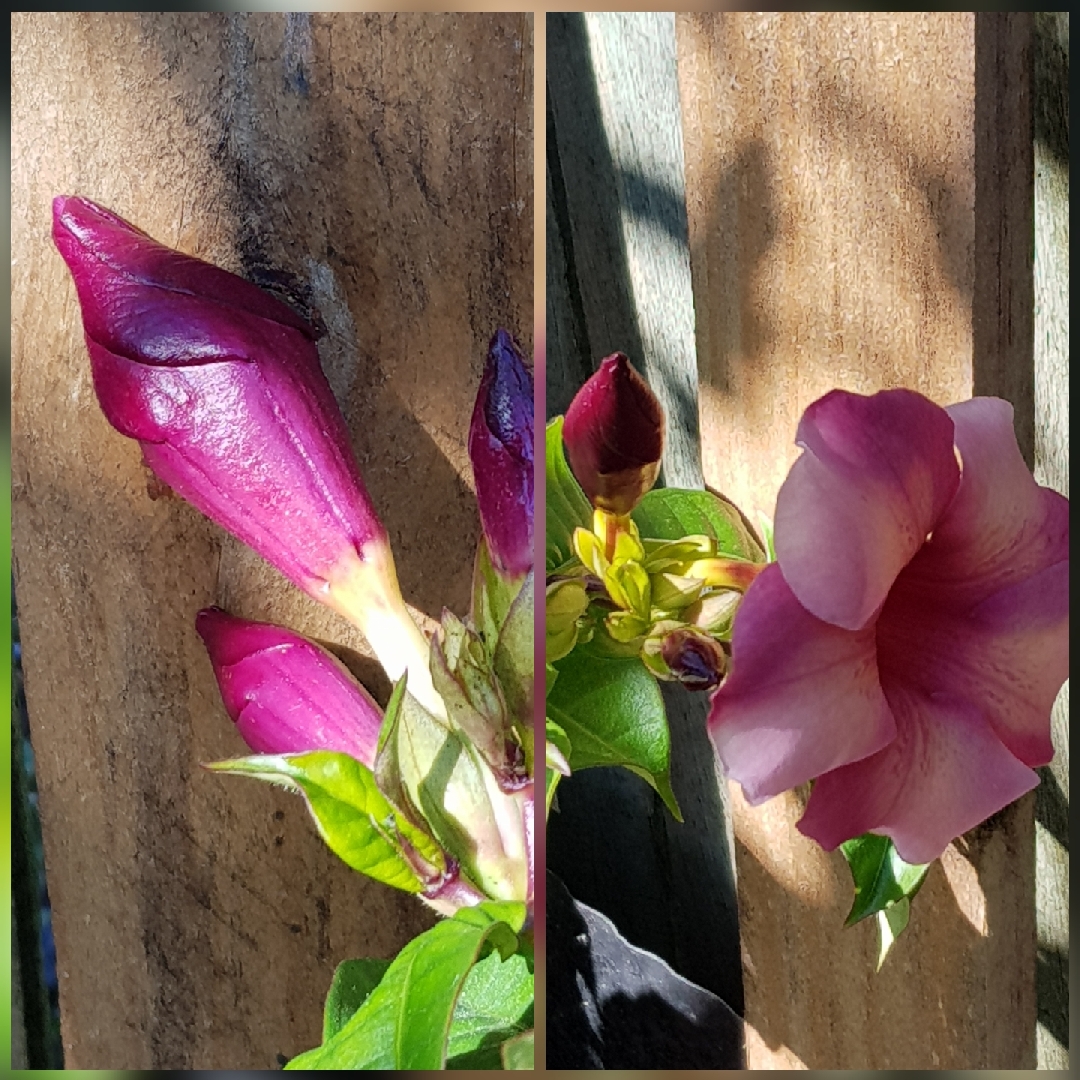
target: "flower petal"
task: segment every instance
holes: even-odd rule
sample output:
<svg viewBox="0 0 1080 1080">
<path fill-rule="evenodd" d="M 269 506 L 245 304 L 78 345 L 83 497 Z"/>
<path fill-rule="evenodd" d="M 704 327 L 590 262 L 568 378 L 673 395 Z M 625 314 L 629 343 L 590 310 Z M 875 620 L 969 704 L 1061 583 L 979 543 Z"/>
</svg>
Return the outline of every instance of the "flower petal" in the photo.
<svg viewBox="0 0 1080 1080">
<path fill-rule="evenodd" d="M 894 735 L 895 725 L 877 676 L 874 627 L 855 632 L 843 630 L 817 619 L 799 604 L 776 563 L 765 568 L 748 590 L 736 614 L 733 629 L 731 672 L 713 697 L 709 719 L 710 734 L 728 774 L 743 786 L 747 799 L 755 804 L 827 771 L 880 750 Z"/>
<path fill-rule="evenodd" d="M 836 390 L 811 405 L 802 417 L 795 440 L 805 451 L 793 466 L 778 495 L 775 528 L 777 558 L 790 587 L 806 609 L 823 621 L 852 630 L 865 626 L 884 601 L 897 575 L 922 545 L 958 489 L 959 469 L 953 449 L 953 424 L 947 412 L 917 393 L 903 389 L 886 391 L 867 397 Z"/>
<path fill-rule="evenodd" d="M 929 695 L 945 693 L 962 698 L 985 718 L 1012 754 L 1031 767 L 1047 763 L 1053 755 L 1048 719 L 1055 697 L 1068 673 L 1069 623 L 1068 500 L 1036 483 L 1020 455 L 1012 428 L 1012 406 L 997 399 L 982 398 L 950 407 L 963 464 L 959 489 L 932 536 L 899 577 L 879 620 L 879 666 L 887 693 L 892 682 L 908 683 Z"/>
<path fill-rule="evenodd" d="M 962 460 L 962 474 L 956 496 L 934 528 L 933 535 L 920 556 L 920 574 L 926 581 L 949 585 L 953 606 L 969 606 L 1054 565 L 1069 562 L 1069 501 L 1055 492 L 1039 486 L 1022 458 L 1014 433 L 1012 405 L 997 398 L 977 398 L 949 407 L 948 412 L 954 421 L 956 445 Z"/>
<path fill-rule="evenodd" d="M 971 829 L 1037 785 L 1039 776 L 1009 753 L 986 720 L 958 698 L 890 690 L 889 700 L 896 718 L 897 738 L 879 753 L 821 776 L 816 782 L 799 830 L 828 850 L 869 830 L 892 838 L 901 857 L 910 864 L 928 863 L 940 855 L 952 839 Z"/>
</svg>

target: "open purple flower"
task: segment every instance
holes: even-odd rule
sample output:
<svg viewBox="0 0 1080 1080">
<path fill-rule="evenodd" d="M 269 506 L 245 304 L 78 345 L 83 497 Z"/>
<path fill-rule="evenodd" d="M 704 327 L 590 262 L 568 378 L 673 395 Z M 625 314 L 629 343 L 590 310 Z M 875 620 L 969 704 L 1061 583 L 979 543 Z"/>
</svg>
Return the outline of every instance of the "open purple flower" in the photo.
<svg viewBox="0 0 1080 1080">
<path fill-rule="evenodd" d="M 206 645 L 226 709 L 246 744 L 256 753 L 277 755 L 327 750 L 345 753 L 372 769 L 382 716 L 376 703 L 339 660 L 319 645 L 285 628 L 235 617 L 217 608 L 208 608 L 198 613 L 195 626 Z"/>
<path fill-rule="evenodd" d="M 162 246 L 116 215 L 81 197 L 55 198 L 53 239 L 72 272 L 80 302 L 96 394 L 107 419 L 121 433 L 139 441 L 148 467 L 177 493 L 256 550 L 304 591 L 335 608 L 361 628 L 392 680 L 409 670 L 411 691 L 435 709 L 440 705 L 429 685 L 427 644 L 404 608 L 385 531 L 368 496 L 351 451 L 348 430 L 320 366 L 313 329 L 285 305 L 233 274 Z"/>
<path fill-rule="evenodd" d="M 516 577 L 526 574 L 533 564 L 534 454 L 533 379 L 511 335 L 501 328 L 491 340 L 486 368 L 479 388 L 469 434 L 469 449 L 482 525 L 494 565 L 505 574 Z"/>
<path fill-rule="evenodd" d="M 569 465 L 593 506 L 618 515 L 627 515 L 654 484 L 658 475 L 663 447 L 665 424 L 663 409 L 648 385 L 634 369 L 625 354 L 615 353 L 603 360 L 599 368 L 578 391 L 566 413 L 562 434 Z"/>
<path fill-rule="evenodd" d="M 955 838 L 1037 785 L 1034 768 L 1052 759 L 1049 712 L 1068 671 L 1068 500 L 1035 483 L 1015 444 L 1011 405 L 983 397 L 943 409 L 912 391 L 894 389 L 868 398 L 836 390 L 813 404 L 802 417 L 796 440 L 804 449 L 779 493 L 774 530 L 778 563 L 766 568 L 747 592 L 734 621 L 731 673 L 714 696 L 708 725 L 720 758 L 754 804 L 816 777 L 800 830 L 828 849 L 868 831 L 890 836 L 907 862 L 930 862 Z"/>
</svg>

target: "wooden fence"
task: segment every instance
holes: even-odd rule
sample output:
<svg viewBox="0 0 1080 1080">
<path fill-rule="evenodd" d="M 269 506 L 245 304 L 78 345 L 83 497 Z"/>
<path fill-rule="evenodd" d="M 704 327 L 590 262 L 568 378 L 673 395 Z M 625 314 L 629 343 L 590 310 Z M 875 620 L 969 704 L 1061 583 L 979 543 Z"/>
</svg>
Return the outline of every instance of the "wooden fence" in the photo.
<svg viewBox="0 0 1080 1080">
<path fill-rule="evenodd" d="M 943 403 L 987 393 L 1012 400 L 1022 449 L 1042 480 L 1067 493 L 1067 155 L 1060 152 L 1067 56 L 1053 22 L 1022 13 L 556 14 L 548 19 L 548 405 L 558 413 L 598 359 L 617 348 L 629 352 L 663 397 L 680 436 L 663 463 L 668 483 L 705 483 L 766 514 L 796 452 L 792 434 L 804 407 L 834 385 L 865 393 L 906 384 Z M 634 943 L 660 951 L 679 971 L 745 1007 L 749 1068 L 1025 1068 L 1067 1063 L 1067 688 L 1055 712 L 1056 761 L 1039 790 L 950 847 L 920 892 L 909 928 L 878 975 L 874 921 L 843 929 L 851 889 L 845 865 L 795 832 L 801 796 L 794 792 L 754 809 L 715 784 L 698 717 L 673 721 L 689 750 L 675 765 L 675 788 L 691 811 L 683 828 L 670 821 L 657 798 L 629 778 L 577 776 L 559 793 L 564 812 L 549 828 L 550 861 L 582 899 L 606 911 Z M 1032 72 L 1036 44 L 1040 67 L 1040 187 L 1033 187 Z M 737 929 L 727 882 L 737 879 Z M 1033 277 L 1033 205 L 1039 228 Z"/>
<path fill-rule="evenodd" d="M 296 798 L 196 767 L 242 749 L 223 711 L 192 616 L 211 602 L 333 642 L 369 685 L 379 676 L 361 638 L 179 500 L 152 497 L 136 446 L 112 432 L 96 407 L 71 279 L 48 238 L 53 194 L 95 197 L 160 239 L 283 291 L 326 323 L 321 355 L 396 552 L 406 600 L 421 613 L 464 608 L 477 525 L 464 440 L 488 334 L 505 324 L 528 345 L 532 323 L 532 26 L 531 15 L 21 14 L 12 16 L 12 443 L 13 557 L 59 969 L 66 1066 L 109 1069 L 268 1068 L 318 1040 L 320 1003 L 335 963 L 352 955 L 390 955 L 429 920 L 416 903 L 349 872 L 322 848 Z M 1068 15 L 1015 13 L 556 14 L 547 18 L 547 405 L 557 413 L 602 355 L 621 348 L 641 364 L 672 416 L 665 482 L 712 486 L 766 512 L 796 451 L 791 439 L 801 410 L 826 389 L 909 385 L 944 403 L 985 392 L 1013 401 L 1022 443 L 1041 481 L 1068 493 Z M 1054 714 L 1058 755 L 1039 791 L 954 845 L 929 875 L 908 930 L 876 976 L 874 926 L 841 929 L 849 898 L 846 868 L 796 833 L 797 794 L 751 809 L 716 779 L 700 700 L 670 697 L 677 743 L 674 781 L 688 821 L 678 826 L 639 781 L 613 770 L 582 774 L 563 786 L 549 856 L 579 897 L 608 912 L 625 935 L 745 1012 L 748 1067 L 1068 1068 L 1068 690 Z"/>
<path fill-rule="evenodd" d="M 15 14 L 12 20 L 13 511 L 15 572 L 58 962 L 66 1067 L 120 1069 L 269 1068 L 319 1041 L 323 999 L 336 963 L 350 956 L 390 956 L 431 920 L 417 901 L 352 873 L 321 845 L 299 799 L 261 785 L 208 775 L 197 764 L 243 751 L 221 706 L 207 656 L 194 630 L 194 613 L 214 602 L 241 616 L 277 621 L 339 646 L 369 686 L 380 673 L 358 634 L 177 498 L 154 498 L 136 444 L 111 431 L 95 402 L 73 284 L 50 239 L 52 196 L 62 193 L 93 197 L 164 242 L 280 289 L 325 322 L 322 361 L 350 425 L 362 471 L 391 537 L 406 601 L 427 616 L 466 607 L 478 526 L 465 441 L 489 336 L 505 325 L 530 349 L 533 322 L 532 15 L 475 15 Z"/>
</svg>

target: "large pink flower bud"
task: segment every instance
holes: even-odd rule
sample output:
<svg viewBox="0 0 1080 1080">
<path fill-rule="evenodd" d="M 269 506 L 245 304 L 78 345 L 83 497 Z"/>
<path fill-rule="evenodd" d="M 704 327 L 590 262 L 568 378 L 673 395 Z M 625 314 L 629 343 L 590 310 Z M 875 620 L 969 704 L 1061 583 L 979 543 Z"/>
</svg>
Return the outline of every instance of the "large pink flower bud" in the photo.
<svg viewBox="0 0 1080 1080">
<path fill-rule="evenodd" d="M 392 680 L 408 669 L 410 690 L 436 710 L 440 705 L 430 686 L 427 644 L 404 608 L 385 531 L 368 496 L 351 451 L 348 430 L 321 368 L 312 328 L 288 307 L 237 276 L 162 246 L 116 215 L 81 197 L 55 198 L 53 239 L 72 272 L 80 303 L 96 393 L 107 419 L 121 433 L 139 441 L 147 465 L 172 489 L 257 551 L 304 591 L 335 608 L 361 628 Z"/>
</svg>

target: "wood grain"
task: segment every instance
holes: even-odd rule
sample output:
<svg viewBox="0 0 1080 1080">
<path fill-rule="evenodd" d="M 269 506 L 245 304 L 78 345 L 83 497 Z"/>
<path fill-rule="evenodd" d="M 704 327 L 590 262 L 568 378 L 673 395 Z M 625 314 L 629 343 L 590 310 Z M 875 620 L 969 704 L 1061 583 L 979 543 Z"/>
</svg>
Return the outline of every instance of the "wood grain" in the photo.
<svg viewBox="0 0 1080 1080">
<path fill-rule="evenodd" d="M 1033 426 L 1031 318 L 1031 180 L 1030 17 L 1020 14 L 928 13 L 726 13 L 676 16 L 701 401 L 702 454 L 706 481 L 748 509 L 772 513 L 776 492 L 797 453 L 792 438 L 804 407 L 834 386 L 864 393 L 905 384 L 946 405 L 980 392 L 1011 398 L 1023 447 L 1029 451 Z M 793 792 L 753 809 L 736 797 L 735 828 L 739 907 L 751 1068 L 1023 1068 L 1035 1065 L 1034 799 L 1027 797 L 964 839 L 930 873 L 908 929 L 876 977 L 874 923 L 842 929 L 851 894 L 842 857 L 827 856 L 795 831 L 801 799 Z"/>
<path fill-rule="evenodd" d="M 59 192 L 92 196 L 161 240 L 274 288 L 326 324 L 321 359 L 348 421 L 363 474 L 391 536 L 406 601 L 426 616 L 466 607 L 477 526 L 465 437 L 489 336 L 502 324 L 529 348 L 532 324 L 532 24 L 530 15 L 122 14 L 14 14 L 12 21 L 13 530 L 15 574 L 57 947 L 66 1067 L 119 1069 L 268 1068 L 319 1041 L 322 1003 L 335 963 L 355 955 L 389 956 L 432 920 L 416 900 L 353 875 L 321 846 L 299 800 L 262 786 L 208 775 L 197 764 L 243 750 L 223 710 L 193 620 L 197 609 L 215 602 L 242 616 L 275 620 L 341 647 L 356 670 L 386 690 L 360 636 L 179 500 L 151 496 L 137 445 L 112 432 L 96 406 L 72 282 L 49 237 L 51 197 Z"/>
</svg>

